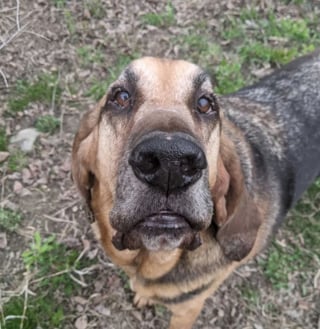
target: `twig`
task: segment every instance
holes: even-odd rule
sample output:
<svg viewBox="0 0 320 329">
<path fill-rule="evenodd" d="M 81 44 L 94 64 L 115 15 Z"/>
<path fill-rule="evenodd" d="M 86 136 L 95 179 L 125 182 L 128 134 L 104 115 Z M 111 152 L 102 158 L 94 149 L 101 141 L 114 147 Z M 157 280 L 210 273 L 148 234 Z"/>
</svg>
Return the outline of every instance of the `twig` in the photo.
<svg viewBox="0 0 320 329">
<path fill-rule="evenodd" d="M 52 216 L 55 217 L 61 213 L 62 212 L 68 209 L 73 207 L 75 205 L 79 203 L 79 202 L 80 201 L 76 200 L 72 202 L 71 203 L 55 212 Z"/>
<path fill-rule="evenodd" d="M 4 194 L 5 184 L 7 179 L 6 172 L 5 173 L 4 171 L 3 176 L 1 180 L 1 188 L 0 201 L 3 201 L 4 199 Z"/>
<path fill-rule="evenodd" d="M 23 329 L 24 323 L 25 317 L 26 319 L 26 314 L 28 302 L 28 295 L 29 289 L 28 291 L 29 278 L 27 278 L 26 282 L 26 286 L 24 288 L 24 294 L 25 292 L 24 301 L 23 312 L 21 318 L 20 325 L 20 329 Z"/>
<path fill-rule="evenodd" d="M 25 21 L 29 16 L 33 14 L 33 11 L 32 11 L 28 13 L 21 19 L 20 18 L 20 0 L 16 0 L 17 4 L 17 6 L 11 9 L 14 10 L 15 8 L 16 12 L 16 29 L 17 29 L 14 33 L 1 43 L 0 48 L 0 50 L 7 46 L 10 42 L 22 32 L 24 31 L 26 27 L 30 24 L 30 22 L 25 24 L 26 25 L 21 26 L 21 22 Z"/>
<path fill-rule="evenodd" d="M 9 87 L 6 76 L 2 70 L 0 68 L 0 73 L 3 79 L 4 83 L 7 89 Z"/>
<path fill-rule="evenodd" d="M 93 265 L 89 267 L 85 268 L 81 269 L 83 270 L 78 270 L 74 269 L 73 272 L 74 272 L 78 275 L 81 276 L 89 274 L 93 273 L 92 272 L 92 271 L 97 269 L 100 270 L 101 268 L 101 266 L 97 264 L 98 265 Z"/>
<path fill-rule="evenodd" d="M 78 279 L 70 273 L 69 272 L 69 277 L 81 286 L 85 288 L 89 286 L 88 285 L 80 280 Z"/>
<path fill-rule="evenodd" d="M 319 288 L 320 286 L 319 284 L 320 280 L 320 269 L 316 274 L 313 280 L 313 284 L 315 289 Z"/>
<path fill-rule="evenodd" d="M 55 102 L 57 89 L 60 79 L 60 72 L 59 70 L 58 76 L 55 82 L 53 91 L 52 95 L 51 106 L 51 111 L 52 115 L 54 114 Z"/>
<path fill-rule="evenodd" d="M 24 33 L 26 33 L 34 35 L 45 40 L 50 42 L 51 40 L 43 35 L 32 31 L 27 30 L 29 31 L 26 31 L 25 29 Z"/>
<path fill-rule="evenodd" d="M 15 10 L 16 10 L 16 7 L 11 7 L 13 8 L 8 8 L 0 10 L 0 14 Z"/>
<path fill-rule="evenodd" d="M 65 107 L 63 106 L 62 106 L 60 118 L 60 136 L 61 140 L 63 136 L 63 124 L 65 111 Z"/>
<path fill-rule="evenodd" d="M 75 225 L 77 226 L 78 224 L 75 222 L 69 220 L 65 220 L 60 218 L 55 217 L 45 214 L 44 213 L 44 217 L 45 217 L 50 220 L 56 222 L 61 223 L 65 223 Z"/>
<path fill-rule="evenodd" d="M 20 30 L 20 0 L 16 0 L 17 5 L 16 8 L 16 20 L 17 30 Z"/>
<path fill-rule="evenodd" d="M 0 50 L 7 46 L 11 41 L 21 33 L 23 32 L 23 30 L 31 23 L 26 23 L 25 25 L 20 28 L 20 29 L 16 31 L 6 40 L 0 45 Z"/>
<path fill-rule="evenodd" d="M 70 269 L 66 269 L 66 270 L 61 271 L 45 276 L 42 277 L 38 279 L 33 280 L 29 283 L 32 284 L 37 283 L 43 281 L 43 280 L 58 276 L 62 275 L 63 274 L 69 273 L 70 271 Z"/>
</svg>

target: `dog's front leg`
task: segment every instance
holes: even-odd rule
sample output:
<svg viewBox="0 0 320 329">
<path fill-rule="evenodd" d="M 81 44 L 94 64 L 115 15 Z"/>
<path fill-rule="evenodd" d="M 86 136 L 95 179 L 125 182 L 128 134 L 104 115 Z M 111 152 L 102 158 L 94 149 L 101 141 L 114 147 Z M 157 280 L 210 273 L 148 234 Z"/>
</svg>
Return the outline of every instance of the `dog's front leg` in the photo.
<svg viewBox="0 0 320 329">
<path fill-rule="evenodd" d="M 172 314 L 170 322 L 169 329 L 191 329 L 202 309 L 205 301 L 205 297 L 201 296 L 196 297 L 189 301 L 174 305 L 170 305 L 169 308 L 171 310 Z"/>
</svg>

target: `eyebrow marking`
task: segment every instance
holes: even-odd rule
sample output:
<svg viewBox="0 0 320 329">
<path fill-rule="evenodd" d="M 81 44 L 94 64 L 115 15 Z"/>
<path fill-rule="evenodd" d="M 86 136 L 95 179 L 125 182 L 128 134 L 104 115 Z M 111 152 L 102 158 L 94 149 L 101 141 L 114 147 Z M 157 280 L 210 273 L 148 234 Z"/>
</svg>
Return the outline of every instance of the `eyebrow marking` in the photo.
<svg viewBox="0 0 320 329">
<path fill-rule="evenodd" d="M 195 90 L 201 89 L 200 88 L 204 82 L 208 80 L 210 81 L 210 75 L 206 72 L 204 71 L 199 74 L 193 79 L 193 86 Z"/>
<path fill-rule="evenodd" d="M 139 79 L 139 78 L 135 73 L 129 66 L 124 72 L 124 76 L 126 80 L 127 80 L 130 85 L 136 85 L 136 84 Z"/>
</svg>

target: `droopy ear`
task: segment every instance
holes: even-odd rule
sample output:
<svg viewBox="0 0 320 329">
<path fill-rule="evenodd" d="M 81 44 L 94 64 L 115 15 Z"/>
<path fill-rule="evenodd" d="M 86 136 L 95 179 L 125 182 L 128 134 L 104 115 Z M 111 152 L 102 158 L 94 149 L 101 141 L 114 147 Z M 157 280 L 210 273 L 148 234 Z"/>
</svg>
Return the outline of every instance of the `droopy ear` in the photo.
<svg viewBox="0 0 320 329">
<path fill-rule="evenodd" d="M 212 191 L 213 199 L 215 208 L 214 221 L 218 227 L 218 231 L 216 237 L 223 252 L 228 259 L 235 261 L 239 261 L 246 257 L 250 252 L 255 242 L 259 228 L 261 224 L 261 216 L 257 207 L 246 188 L 239 159 L 234 150 L 227 150 L 222 147 L 218 161 L 217 179 Z"/>
<path fill-rule="evenodd" d="M 226 196 L 230 186 L 230 176 L 226 170 L 223 164 L 221 157 L 219 155 L 217 166 L 217 176 L 215 184 L 211 192 L 212 192 L 215 210 L 215 215 L 214 219 L 217 226 L 220 227 L 225 223 L 227 219 Z"/>
<path fill-rule="evenodd" d="M 82 117 L 78 131 L 73 142 L 72 157 L 72 178 L 77 186 L 81 194 L 89 205 L 91 199 L 90 191 L 93 185 L 96 170 L 95 167 L 95 161 L 97 152 L 98 130 L 98 125 L 100 117 L 101 108 L 105 102 L 105 98 L 104 97 L 97 106 L 97 107 L 89 111 Z"/>
</svg>

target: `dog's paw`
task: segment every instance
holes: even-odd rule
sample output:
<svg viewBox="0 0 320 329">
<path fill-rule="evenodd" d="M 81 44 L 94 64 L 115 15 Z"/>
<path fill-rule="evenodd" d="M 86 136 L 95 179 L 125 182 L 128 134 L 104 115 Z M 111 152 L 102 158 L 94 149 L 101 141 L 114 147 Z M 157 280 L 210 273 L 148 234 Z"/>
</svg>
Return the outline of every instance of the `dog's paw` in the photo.
<svg viewBox="0 0 320 329">
<path fill-rule="evenodd" d="M 149 306 L 153 304 L 152 300 L 149 299 L 149 298 L 142 296 L 137 293 L 136 292 L 133 302 L 134 306 L 138 308 L 142 308 L 146 306 Z"/>
</svg>

